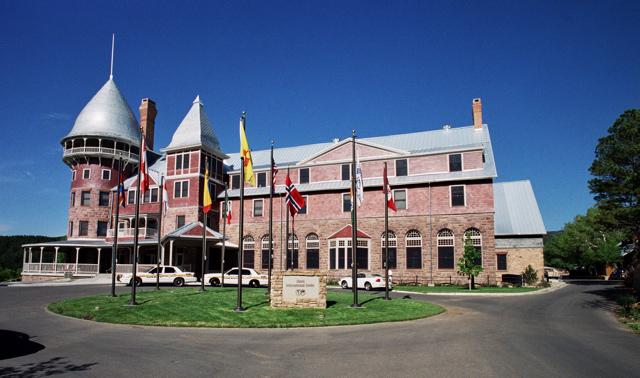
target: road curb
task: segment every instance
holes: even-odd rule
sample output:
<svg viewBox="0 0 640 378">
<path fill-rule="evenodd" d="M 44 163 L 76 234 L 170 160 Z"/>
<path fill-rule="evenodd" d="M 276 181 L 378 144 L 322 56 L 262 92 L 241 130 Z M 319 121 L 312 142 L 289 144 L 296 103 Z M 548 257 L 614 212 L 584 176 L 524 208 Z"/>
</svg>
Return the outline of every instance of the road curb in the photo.
<svg viewBox="0 0 640 378">
<path fill-rule="evenodd" d="M 558 290 L 567 286 L 567 283 L 563 282 L 559 282 L 550 287 L 539 290 L 527 292 L 517 293 L 463 293 L 465 292 L 457 293 L 426 293 L 414 291 L 396 290 L 392 291 L 396 293 L 409 294 L 416 294 L 428 296 L 459 296 L 476 297 L 480 296 L 503 297 L 525 296 L 530 295 L 539 295 L 544 294 Z"/>
</svg>

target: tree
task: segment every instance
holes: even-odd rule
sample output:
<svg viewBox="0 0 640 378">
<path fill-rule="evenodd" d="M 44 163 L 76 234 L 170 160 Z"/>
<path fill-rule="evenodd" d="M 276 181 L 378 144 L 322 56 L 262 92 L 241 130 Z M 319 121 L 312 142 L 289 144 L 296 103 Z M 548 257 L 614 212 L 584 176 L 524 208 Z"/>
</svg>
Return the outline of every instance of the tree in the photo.
<svg viewBox="0 0 640 378">
<path fill-rule="evenodd" d="M 468 278 L 469 290 L 475 289 L 475 277 L 479 275 L 483 270 L 481 263 L 481 251 L 473 245 L 470 234 L 466 233 L 465 236 L 463 256 L 458 260 L 458 273 L 466 275 Z"/>
<path fill-rule="evenodd" d="M 596 157 L 591 166 L 590 171 L 594 178 L 589 181 L 589 187 L 600 209 L 599 222 L 609 230 L 621 231 L 626 242 L 632 244 L 636 257 L 640 254 L 638 243 L 640 235 L 640 109 L 632 109 L 624 112 L 608 130 L 608 135 L 599 139 L 595 153 Z M 640 290 L 640 261 L 636 260 L 635 265 L 636 272 L 633 285 Z"/>
</svg>

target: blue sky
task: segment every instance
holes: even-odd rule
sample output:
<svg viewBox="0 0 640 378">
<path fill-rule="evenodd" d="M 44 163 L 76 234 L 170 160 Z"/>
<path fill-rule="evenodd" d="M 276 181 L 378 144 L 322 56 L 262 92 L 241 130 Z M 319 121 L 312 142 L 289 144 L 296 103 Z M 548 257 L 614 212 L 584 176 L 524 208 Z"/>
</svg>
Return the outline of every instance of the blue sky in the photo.
<svg viewBox="0 0 640 378">
<path fill-rule="evenodd" d="M 640 34 L 637 29 L 640 2 L 604 1 L 531 2 L 425 1 L 227 1 L 223 2 L 61 1 L 0 1 L 0 183 L 0 234 L 65 234 L 70 173 L 61 160 L 60 140 L 70 129 L 77 114 L 108 78 L 111 33 L 116 32 L 115 80 L 136 114 L 141 97 L 154 98 L 159 110 L 156 126 L 156 146 L 165 146 L 196 95 L 200 95 L 225 151 L 234 152 L 238 147 L 237 124 L 240 111 L 247 110 L 249 138 L 253 149 L 267 148 L 272 137 L 280 147 L 347 137 L 353 128 L 364 137 L 440 128 L 445 122 L 455 127 L 471 124 L 471 98 L 483 99 L 484 119 L 490 126 L 500 181 L 531 179 L 547 229 L 556 230 L 594 203 L 586 185 L 597 140 L 624 110 L 640 106 Z"/>
</svg>

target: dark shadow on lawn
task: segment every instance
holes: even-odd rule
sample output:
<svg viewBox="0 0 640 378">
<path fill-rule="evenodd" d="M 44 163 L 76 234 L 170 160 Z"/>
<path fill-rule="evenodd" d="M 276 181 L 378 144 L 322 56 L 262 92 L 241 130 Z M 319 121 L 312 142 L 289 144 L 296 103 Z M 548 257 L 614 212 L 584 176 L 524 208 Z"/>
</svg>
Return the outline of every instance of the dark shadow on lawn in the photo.
<svg viewBox="0 0 640 378">
<path fill-rule="evenodd" d="M 44 345 L 31 341 L 29 336 L 23 333 L 7 330 L 0 330 L 0 360 L 8 359 L 27 355 L 35 353 L 45 348 Z M 0 370 L 0 376 L 3 376 L 2 372 Z"/>
<path fill-rule="evenodd" d="M 254 304 L 246 306 L 245 305 L 245 309 L 249 309 L 254 307 L 258 307 L 270 303 L 268 302 L 270 301 L 267 300 Z"/>
<path fill-rule="evenodd" d="M 38 377 L 69 373 L 72 372 L 79 372 L 89 370 L 98 363 L 74 364 L 63 357 L 55 357 L 45 361 L 34 363 L 29 363 L 14 367 L 0 367 L 0 376 L 5 377 Z"/>
</svg>

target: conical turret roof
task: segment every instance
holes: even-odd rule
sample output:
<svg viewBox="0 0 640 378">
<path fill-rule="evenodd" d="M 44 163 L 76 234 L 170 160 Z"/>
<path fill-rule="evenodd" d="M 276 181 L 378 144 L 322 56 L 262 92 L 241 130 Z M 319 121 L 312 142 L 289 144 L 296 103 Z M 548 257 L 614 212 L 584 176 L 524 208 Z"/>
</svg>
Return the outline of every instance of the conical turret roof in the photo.
<svg viewBox="0 0 640 378">
<path fill-rule="evenodd" d="M 139 143 L 139 139 L 140 133 L 137 121 L 131 109 L 117 87 L 114 81 L 110 78 L 85 106 L 79 114 L 75 121 L 73 128 L 62 140 L 74 137 L 99 137 L 116 139 L 136 145 Z"/>
<path fill-rule="evenodd" d="M 188 112 L 173 135 L 171 142 L 164 150 L 167 151 L 182 150 L 196 148 L 201 148 L 210 152 L 222 158 L 226 158 L 226 156 L 221 150 L 219 141 L 213 130 L 211 123 L 208 118 L 203 105 L 200 100 L 199 96 L 197 96 Z"/>
</svg>

